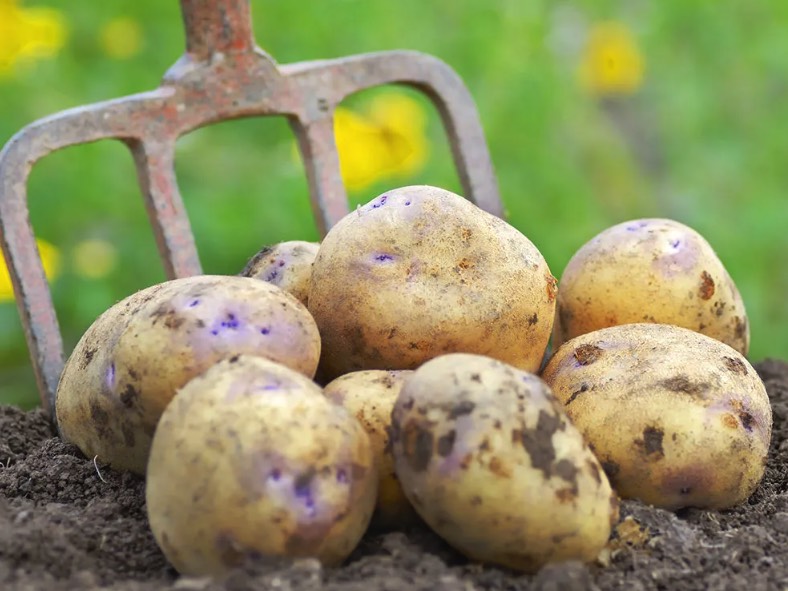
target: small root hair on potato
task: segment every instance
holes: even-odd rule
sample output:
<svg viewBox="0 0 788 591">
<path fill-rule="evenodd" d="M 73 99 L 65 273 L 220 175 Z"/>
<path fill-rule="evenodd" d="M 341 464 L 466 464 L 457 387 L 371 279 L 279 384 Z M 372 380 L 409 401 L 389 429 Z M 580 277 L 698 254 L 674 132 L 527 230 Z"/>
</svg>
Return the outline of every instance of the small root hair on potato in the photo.
<svg viewBox="0 0 788 591">
<path fill-rule="evenodd" d="M 93 462 L 95 470 L 99 478 L 103 483 L 107 483 L 107 482 L 101 473 L 99 468 L 97 462 L 98 455 L 94 455 Z"/>
</svg>

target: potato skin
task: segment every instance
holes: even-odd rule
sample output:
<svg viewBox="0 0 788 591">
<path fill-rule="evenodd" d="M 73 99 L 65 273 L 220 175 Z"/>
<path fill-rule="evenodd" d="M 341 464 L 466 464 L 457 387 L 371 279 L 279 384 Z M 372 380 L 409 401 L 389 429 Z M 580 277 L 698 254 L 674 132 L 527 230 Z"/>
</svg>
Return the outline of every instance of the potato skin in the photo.
<svg viewBox="0 0 788 591">
<path fill-rule="evenodd" d="M 379 476 L 378 498 L 372 521 L 373 526 L 383 529 L 397 529 L 418 522 L 419 518 L 402 490 L 394 468 L 394 462 L 389 445 L 389 433 L 393 408 L 405 379 L 412 374 L 412 370 L 363 370 L 340 376 L 324 387 L 324 394 L 330 399 L 344 407 L 356 417 L 369 436 L 374 450 Z"/>
<path fill-rule="evenodd" d="M 308 303 L 308 297 L 313 263 L 318 251 L 320 243 L 294 240 L 287 241 L 264 247 L 250 259 L 239 275 L 269 282 L 288 292 L 298 299 L 306 307 Z"/>
<path fill-rule="evenodd" d="M 144 474 L 151 439 L 160 415 L 179 387 L 217 361 L 241 353 L 255 354 L 280 362 L 310 377 L 314 375 L 320 355 L 320 341 L 317 327 L 305 307 L 292 296 L 273 285 L 249 278 L 205 275 L 169 281 L 131 296 L 132 304 L 125 300 L 115 305 L 122 308 L 141 302 L 114 327 L 111 313 L 96 326 L 89 328 L 64 369 L 57 392 L 57 418 L 63 437 L 78 446 L 88 458 L 96 455 L 114 469 Z"/>
<path fill-rule="evenodd" d="M 540 252 L 523 234 L 501 219 L 486 212 L 453 192 L 429 186 L 410 186 L 389 191 L 344 217 L 332 228 L 322 242 L 313 269 L 309 308 L 319 326 L 324 345 L 320 372 L 327 380 L 361 369 L 414 369 L 425 361 L 443 353 L 462 352 L 484 354 L 533 372 L 539 367 L 550 336 L 555 310 L 556 282 Z"/>
<path fill-rule="evenodd" d="M 152 444 L 146 482 L 146 503 L 151 530 L 165 555 L 178 572 L 188 575 L 218 575 L 252 557 L 315 557 L 325 565 L 338 565 L 352 552 L 364 534 L 373 511 L 377 489 L 377 475 L 370 440 L 358 422 L 345 409 L 327 399 L 317 385 L 298 372 L 263 358 L 242 355 L 221 361 L 186 384 L 163 413 Z"/>
<path fill-rule="evenodd" d="M 136 442 L 136 427 L 126 422 L 118 422 L 116 418 L 126 416 L 128 410 L 121 397 L 114 395 L 109 386 L 108 371 L 112 364 L 111 358 L 118 340 L 131 318 L 150 300 L 164 295 L 172 286 L 166 282 L 148 287 L 133 294 L 116 303 L 98 317 L 83 335 L 66 361 L 58 385 L 56 396 L 56 414 L 58 430 L 63 439 L 77 445 L 87 457 L 116 455 L 120 450 L 127 450 L 133 455 Z"/>
<path fill-rule="evenodd" d="M 552 346 L 557 349 L 562 343 L 576 336 L 614 325 L 647 322 L 676 325 L 696 331 L 722 341 L 746 356 L 749 348 L 750 334 L 747 313 L 738 289 L 710 244 L 694 229 L 670 219 L 638 219 L 615 225 L 603 231 L 581 247 L 570 260 L 561 276 Z"/>
<path fill-rule="evenodd" d="M 762 478 L 771 437 L 772 411 L 764 385 L 750 363 L 732 347 L 689 329 L 668 325 L 643 323 L 606 328 L 574 338 L 563 345 L 548 362 L 542 375 L 599 458 L 615 489 L 622 498 L 635 498 L 666 509 L 689 507 L 716 509 L 730 508 L 749 498 Z"/>
<path fill-rule="evenodd" d="M 592 561 L 606 545 L 613 525 L 618 521 L 618 502 L 600 465 L 545 384 L 536 376 L 490 358 L 466 354 L 447 354 L 427 362 L 406 380 L 392 414 L 392 446 L 396 469 L 405 492 L 419 514 L 440 536 L 471 559 L 533 573 L 546 563 L 567 560 Z"/>
</svg>

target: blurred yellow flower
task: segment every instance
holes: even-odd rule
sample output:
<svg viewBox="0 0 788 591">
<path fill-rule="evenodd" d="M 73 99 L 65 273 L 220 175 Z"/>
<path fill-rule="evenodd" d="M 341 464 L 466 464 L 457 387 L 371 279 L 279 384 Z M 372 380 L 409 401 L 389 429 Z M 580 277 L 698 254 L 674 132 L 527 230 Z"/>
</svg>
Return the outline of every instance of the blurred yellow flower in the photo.
<svg viewBox="0 0 788 591">
<path fill-rule="evenodd" d="M 51 282 L 59 276 L 60 266 L 60 254 L 57 248 L 48 242 L 37 238 L 36 241 L 47 279 Z M 0 303 L 14 300 L 14 295 L 12 283 L 4 257 L 0 255 Z"/>
<path fill-rule="evenodd" d="M 137 20 L 127 17 L 120 17 L 108 21 L 101 29 L 99 35 L 100 44 L 104 52 L 111 58 L 121 60 L 131 58 L 140 52 L 143 44 L 143 34 L 141 25 Z"/>
<path fill-rule="evenodd" d="M 0 0 L 0 77 L 11 72 L 16 65 L 24 61 L 49 57 L 56 54 L 65 43 L 66 33 L 65 21 L 60 11 L 46 7 L 23 8 L 17 5 L 17 0 Z"/>
<path fill-rule="evenodd" d="M 579 69 L 580 80 L 589 91 L 597 95 L 631 94 L 641 86 L 644 74 L 644 59 L 630 29 L 621 22 L 610 21 L 597 24 L 591 29 Z"/>
<path fill-rule="evenodd" d="M 89 239 L 80 242 L 74 248 L 72 252 L 72 266 L 75 273 L 80 276 L 91 279 L 96 279 L 104 277 L 110 273 L 115 267 L 117 263 L 117 252 L 114 246 L 110 243 L 104 240 L 98 239 Z"/>
<path fill-rule="evenodd" d="M 417 100 L 400 93 L 385 93 L 374 97 L 365 113 L 359 113 L 344 107 L 337 108 L 335 115 L 335 137 L 343 180 L 349 191 L 359 191 L 379 180 L 410 174 L 420 169 L 427 159 L 429 148 L 426 132 L 427 117 L 423 107 Z"/>
</svg>

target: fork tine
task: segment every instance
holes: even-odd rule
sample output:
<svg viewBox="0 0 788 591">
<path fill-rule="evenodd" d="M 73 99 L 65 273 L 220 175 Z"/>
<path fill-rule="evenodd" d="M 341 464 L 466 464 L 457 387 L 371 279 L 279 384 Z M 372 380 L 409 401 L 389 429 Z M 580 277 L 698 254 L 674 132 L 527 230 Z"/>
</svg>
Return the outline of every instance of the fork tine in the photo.
<svg viewBox="0 0 788 591">
<path fill-rule="evenodd" d="M 130 141 L 126 143 L 130 149 L 137 169 L 138 179 L 166 274 L 169 279 L 201 274 L 202 270 L 190 222 L 177 183 L 174 166 L 174 141 Z"/>
<path fill-rule="evenodd" d="M 327 116 L 321 119 L 305 123 L 295 118 L 291 118 L 291 125 L 296 136 L 307 176 L 313 213 L 320 236 L 325 236 L 329 229 L 348 213 L 348 204 L 346 192 L 340 172 L 339 158 L 336 148 L 334 134 L 334 120 L 332 116 Z"/>
<path fill-rule="evenodd" d="M 25 153 L 6 150 L 0 153 L 0 241 L 15 294 L 17 307 L 33 364 L 42 407 L 48 416 L 54 417 L 54 397 L 63 364 L 63 344 L 48 284 L 28 216 L 26 181 L 32 164 L 24 160 Z"/>
<path fill-rule="evenodd" d="M 322 110 L 314 105 L 322 100 L 332 109 L 349 95 L 370 88 L 387 84 L 403 84 L 416 88 L 428 96 L 436 107 L 444 124 L 465 196 L 484 210 L 499 216 L 504 215 L 497 182 L 478 112 L 469 91 L 455 71 L 438 58 L 414 51 L 387 51 L 337 59 L 284 65 L 278 68 L 306 99 L 301 117 L 322 117 Z"/>
</svg>

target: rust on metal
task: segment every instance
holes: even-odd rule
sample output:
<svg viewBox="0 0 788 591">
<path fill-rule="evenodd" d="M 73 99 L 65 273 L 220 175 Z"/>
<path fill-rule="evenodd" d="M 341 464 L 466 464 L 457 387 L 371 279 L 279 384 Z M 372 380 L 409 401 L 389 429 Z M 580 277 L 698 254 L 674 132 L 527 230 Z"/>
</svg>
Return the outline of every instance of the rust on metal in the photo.
<svg viewBox="0 0 788 591">
<path fill-rule="evenodd" d="M 436 106 L 447 133 L 458 174 L 466 197 L 493 215 L 504 216 L 497 183 L 476 106 L 461 78 L 445 62 L 426 54 L 410 51 L 389 51 L 325 60 L 279 65 L 254 42 L 249 0 L 180 0 L 187 40 L 185 54 L 165 73 L 159 89 L 67 110 L 34 122 L 14 135 L 0 152 L 0 242 L 10 274 L 43 407 L 53 421 L 56 388 L 64 363 L 63 340 L 29 218 L 26 184 L 33 165 L 47 154 L 71 146 L 106 139 L 118 139 L 129 148 L 135 163 L 140 187 L 168 279 L 200 274 L 202 270 L 186 210 L 178 188 L 174 167 L 176 139 L 194 129 L 224 120 L 245 117 L 279 115 L 287 117 L 296 136 L 306 170 L 313 212 L 322 236 L 349 210 L 334 139 L 334 113 L 338 104 L 355 92 L 385 84 L 404 84 L 425 93 Z"/>
</svg>

